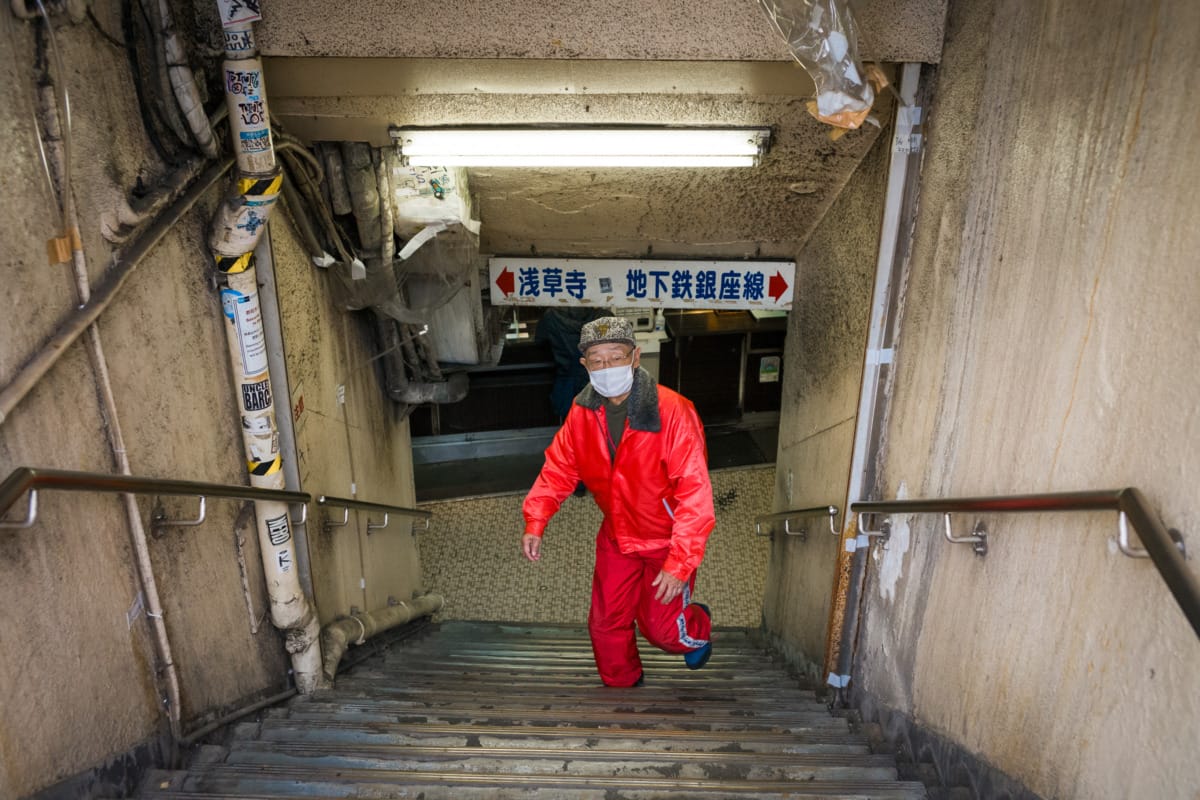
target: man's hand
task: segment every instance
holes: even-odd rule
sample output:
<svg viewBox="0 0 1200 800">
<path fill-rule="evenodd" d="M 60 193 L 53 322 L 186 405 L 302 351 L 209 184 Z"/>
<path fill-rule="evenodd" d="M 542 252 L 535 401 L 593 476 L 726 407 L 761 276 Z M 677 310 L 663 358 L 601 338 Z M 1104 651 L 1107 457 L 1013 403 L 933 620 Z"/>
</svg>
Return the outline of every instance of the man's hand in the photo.
<svg viewBox="0 0 1200 800">
<path fill-rule="evenodd" d="M 685 582 L 664 571 L 661 571 L 652 583 L 652 587 L 658 587 L 656 594 L 655 599 L 664 604 L 668 604 L 681 594 L 684 586 Z"/>
<path fill-rule="evenodd" d="M 522 540 L 522 549 L 525 558 L 532 562 L 536 562 L 540 560 L 540 553 L 541 537 L 533 534 L 524 534 Z"/>
</svg>

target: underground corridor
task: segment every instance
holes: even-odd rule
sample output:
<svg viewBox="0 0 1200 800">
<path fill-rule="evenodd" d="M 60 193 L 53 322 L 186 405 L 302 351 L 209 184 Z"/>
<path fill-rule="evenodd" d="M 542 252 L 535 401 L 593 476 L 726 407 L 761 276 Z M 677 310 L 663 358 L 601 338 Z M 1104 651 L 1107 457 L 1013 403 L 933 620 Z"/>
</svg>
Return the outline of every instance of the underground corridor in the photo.
<svg viewBox="0 0 1200 800">
<path fill-rule="evenodd" d="M 5 306 L 0 344 L 0 798 L 47 800 L 341 798 L 564 800 L 1200 798 L 1200 569 L 1196 565 L 1200 463 L 1200 271 L 1200 138 L 1195 131 L 1200 5 L 1190 0 L 697 0 L 319 2 L 312 0 L 14 0 L 0 12 Z"/>
</svg>

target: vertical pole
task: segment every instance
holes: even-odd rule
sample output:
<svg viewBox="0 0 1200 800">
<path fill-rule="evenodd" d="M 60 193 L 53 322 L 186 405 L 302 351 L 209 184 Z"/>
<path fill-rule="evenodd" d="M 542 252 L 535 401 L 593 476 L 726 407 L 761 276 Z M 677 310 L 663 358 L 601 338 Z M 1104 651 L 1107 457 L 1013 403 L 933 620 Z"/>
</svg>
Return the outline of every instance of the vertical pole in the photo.
<svg viewBox="0 0 1200 800">
<path fill-rule="evenodd" d="M 282 175 L 275 161 L 261 65 L 252 33 L 257 14 L 247 15 L 244 4 L 217 1 L 225 32 L 226 59 L 223 64 L 223 78 L 237 167 L 236 179 L 214 218 L 208 242 L 217 268 L 224 278 L 221 298 L 250 485 L 261 488 L 285 489 L 279 430 L 253 252 L 259 242 L 282 186 Z M 302 585 L 300 562 L 289 510 L 285 503 L 255 502 L 256 521 L 273 625 L 285 632 L 296 686 L 301 693 L 311 693 L 321 682 L 320 625 Z"/>
<path fill-rule="evenodd" d="M 903 105 L 897 107 L 878 253 L 855 434 L 845 507 L 848 511 L 852 502 L 865 498 L 863 493 L 873 491 L 875 458 L 884 408 L 881 393 L 881 374 L 891 363 L 890 335 L 894 333 L 893 308 L 899 274 L 901 224 L 905 213 L 909 212 L 910 168 L 920 160 L 912 140 L 912 126 L 918 123 L 911 113 L 916 101 L 921 67 L 920 63 L 905 63 L 902 67 L 899 93 Z M 843 690 L 849 682 L 863 588 L 861 584 L 867 567 L 867 545 L 856 538 L 856 516 L 846 512 L 843 516 L 842 542 L 836 567 L 826 658 L 827 684 Z"/>
</svg>

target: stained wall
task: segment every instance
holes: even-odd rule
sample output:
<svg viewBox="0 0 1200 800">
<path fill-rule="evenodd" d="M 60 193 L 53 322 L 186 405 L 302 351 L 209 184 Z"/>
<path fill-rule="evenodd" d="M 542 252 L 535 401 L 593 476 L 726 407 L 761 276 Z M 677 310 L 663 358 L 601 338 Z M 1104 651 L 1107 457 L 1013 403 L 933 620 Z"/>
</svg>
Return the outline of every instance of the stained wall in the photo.
<svg viewBox="0 0 1200 800">
<path fill-rule="evenodd" d="M 1200 274 L 1194 269 L 1200 245 L 1200 140 L 1194 132 L 1200 89 L 1180 77 L 1200 72 L 1200 6 L 1186 0 L 1153 3 L 1071 0 L 1052 4 L 952 2 L 944 56 L 936 73 L 918 215 L 899 338 L 880 496 L 961 496 L 1139 487 L 1168 526 L 1182 530 L 1195 550 L 1200 429 L 1200 374 L 1194 368 L 1200 336 Z M 1200 643 L 1151 564 L 1118 553 L 1116 514 L 982 516 L 990 533 L 986 559 L 944 541 L 936 516 L 895 517 L 890 547 L 874 551 L 856 679 L 861 699 L 919 723 L 1007 773 L 1042 797 L 1194 799 L 1200 784 L 1194 744 L 1200 737 Z M 955 522 L 965 534 L 977 519 L 963 514 Z"/>
<path fill-rule="evenodd" d="M 783 372 L 783 396 L 772 510 L 777 512 L 833 505 L 841 510 L 836 527 L 841 534 L 852 451 L 888 163 L 890 134 L 882 133 L 796 258 L 798 302 L 789 316 Z M 808 537 L 776 536 L 766 583 L 763 615 L 766 628 L 798 667 L 823 680 L 819 667 L 823 662 L 839 538 L 831 534 L 827 522 L 807 518 Z"/>
<path fill-rule="evenodd" d="M 40 519 L 30 530 L 0 532 L 0 798 L 25 796 L 135 750 L 147 755 L 166 728 L 158 679 L 123 507 L 115 494 L 42 493 Z M 214 189 L 154 248 L 98 323 L 132 472 L 139 475 L 245 485 L 246 474 L 220 304 L 203 240 L 219 193 Z M 266 622 L 252 632 L 267 606 L 253 529 L 238 521 L 239 503 L 209 499 L 208 521 L 198 528 L 170 530 L 148 542 L 181 684 L 185 732 L 217 714 L 288 686 L 288 663 L 279 634 Z M 360 496 L 409 502 L 413 492 L 406 423 L 392 416 L 371 367 L 366 333 L 323 295 L 323 278 L 299 251 L 284 223 L 273 230 L 289 357 L 313 409 L 299 444 L 308 465 L 304 489 L 346 496 L 351 490 L 345 452 L 353 451 Z M 5 296 L 0 322 L 0 385 L 6 385 L 79 302 L 69 266 L 47 264 L 46 241 L 59 233 L 57 208 L 42 174 L 32 113 L 39 47 L 34 24 L 20 22 L 6 8 L 0 17 L 0 144 L 7 156 L 0 207 L 0 264 Z M 73 114 L 71 183 L 79 210 L 80 232 L 93 284 L 109 269 L 115 249 L 101 235 L 137 182 L 152 188 L 167 171 L 144 134 L 125 53 L 99 31 L 120 32 L 118 4 L 97 2 L 93 9 L 97 23 L 56 23 L 57 39 Z M 0 425 L 0 478 L 21 466 L 108 472 L 115 470 L 92 364 L 81 339 Z M 388 594 L 412 593 L 419 573 L 411 536 L 366 541 L 361 562 L 351 533 L 343 552 L 317 555 L 322 563 L 354 562 L 352 591 L 321 585 L 322 617 L 345 613 L 350 604 L 383 605 Z M 196 502 L 168 497 L 162 504 L 174 516 L 194 515 Z M 246 592 L 238 562 L 238 532 L 245 533 Z M 155 498 L 138 498 L 143 522 L 148 525 Z M 276 385 L 277 408 L 287 414 L 288 389 Z M 338 384 L 346 386 L 344 406 L 334 404 Z M 366 575 L 366 600 L 358 580 Z M 109 787 L 111 797 L 129 787 Z"/>
</svg>

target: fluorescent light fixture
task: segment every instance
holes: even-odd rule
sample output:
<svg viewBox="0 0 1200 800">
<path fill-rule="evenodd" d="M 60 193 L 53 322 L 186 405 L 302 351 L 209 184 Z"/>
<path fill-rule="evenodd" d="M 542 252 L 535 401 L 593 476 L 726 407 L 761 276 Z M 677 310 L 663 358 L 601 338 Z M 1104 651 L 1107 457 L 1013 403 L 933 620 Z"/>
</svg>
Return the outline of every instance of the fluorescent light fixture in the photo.
<svg viewBox="0 0 1200 800">
<path fill-rule="evenodd" d="M 390 132 L 405 164 L 415 166 L 522 167 L 754 167 L 769 144 L 770 128 L 520 128 L 478 127 L 433 129 L 393 128 Z"/>
</svg>

